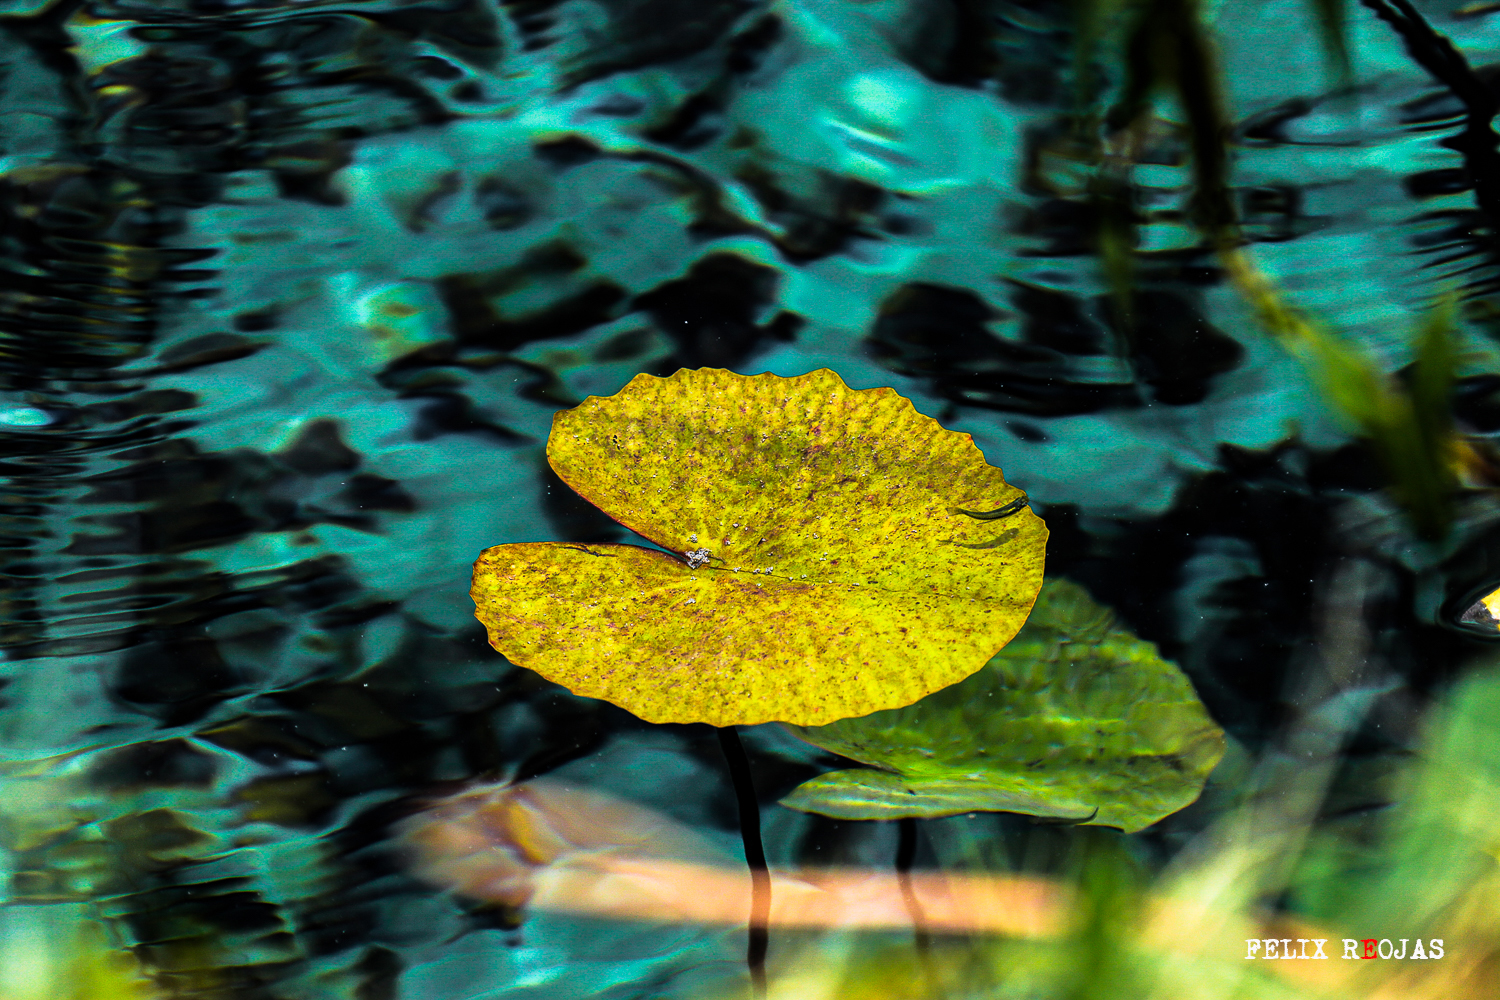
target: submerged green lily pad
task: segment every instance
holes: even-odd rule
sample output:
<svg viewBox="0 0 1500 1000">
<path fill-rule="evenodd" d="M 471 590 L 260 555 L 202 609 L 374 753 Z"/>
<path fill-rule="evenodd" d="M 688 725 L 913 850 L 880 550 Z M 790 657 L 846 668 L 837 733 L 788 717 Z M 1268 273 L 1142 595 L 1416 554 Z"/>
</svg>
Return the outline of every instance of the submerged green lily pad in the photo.
<svg viewBox="0 0 1500 1000">
<path fill-rule="evenodd" d="M 969 679 L 937 692 L 912 705 L 817 727 L 786 727 L 800 738 L 873 768 L 832 771 L 802 784 L 781 804 L 841 819 L 888 819 L 943 816 L 976 811 L 1005 811 L 1138 831 L 1194 801 L 1225 750 L 1224 739 L 1184 675 L 1149 643 L 1116 626 L 1114 615 L 1071 581 L 1047 580 L 1028 621 L 1012 642 Z"/>
</svg>

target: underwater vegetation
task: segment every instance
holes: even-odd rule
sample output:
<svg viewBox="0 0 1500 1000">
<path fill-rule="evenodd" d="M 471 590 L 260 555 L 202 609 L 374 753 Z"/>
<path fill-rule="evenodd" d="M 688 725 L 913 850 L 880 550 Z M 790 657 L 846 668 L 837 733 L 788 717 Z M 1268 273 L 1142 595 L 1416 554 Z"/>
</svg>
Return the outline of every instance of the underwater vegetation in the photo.
<svg viewBox="0 0 1500 1000">
<path fill-rule="evenodd" d="M 9 0 L 0 3 L 0 997 L 684 999 L 745 996 L 753 884 L 768 888 L 761 941 L 768 997 L 1487 997 L 1495 992 L 1495 643 L 1500 588 L 1500 311 L 1496 5 L 1455 0 Z M 720 731 L 695 720 L 736 700 L 665 697 L 628 709 L 568 690 L 474 620 L 467 589 L 476 556 L 495 546 L 535 553 L 670 549 L 652 559 L 704 594 L 687 608 L 776 578 L 717 564 L 739 545 L 719 517 L 721 475 L 681 536 L 611 506 L 584 454 L 549 462 L 550 435 L 625 390 L 714 370 L 760 385 L 828 378 L 847 398 L 878 398 L 908 429 L 892 449 L 937 429 L 969 443 L 952 477 L 994 475 L 990 493 L 932 510 L 937 537 L 983 546 L 1022 526 L 1047 545 L 1017 574 L 1029 587 L 961 658 L 908 656 L 885 679 L 900 692 L 837 688 L 851 718 L 769 709 L 737 720 L 732 779 Z M 1014 538 L 993 548 L 914 544 L 896 550 L 916 566 L 997 567 Z M 1247 960 L 1247 941 L 1327 940 L 1328 960 Z M 746 878 L 742 828 L 753 826 L 763 877 Z M 632 453 L 629 476 L 680 474 Z M 765 626 L 759 645 L 775 653 L 796 637 Z"/>
</svg>

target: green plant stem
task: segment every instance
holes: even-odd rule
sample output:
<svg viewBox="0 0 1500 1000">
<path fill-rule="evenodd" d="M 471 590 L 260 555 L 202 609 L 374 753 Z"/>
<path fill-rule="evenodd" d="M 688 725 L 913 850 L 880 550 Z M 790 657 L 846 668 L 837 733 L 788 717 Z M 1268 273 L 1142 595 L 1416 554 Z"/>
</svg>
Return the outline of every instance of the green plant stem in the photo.
<svg viewBox="0 0 1500 1000">
<path fill-rule="evenodd" d="M 737 798 L 742 838 L 746 860 L 750 869 L 752 890 L 747 953 L 747 963 L 756 997 L 766 997 L 767 985 L 765 965 L 769 941 L 769 924 L 771 885 L 760 830 L 759 807 L 748 760 L 736 727 L 729 726 L 717 729 L 721 748 L 725 757 Z"/>
</svg>

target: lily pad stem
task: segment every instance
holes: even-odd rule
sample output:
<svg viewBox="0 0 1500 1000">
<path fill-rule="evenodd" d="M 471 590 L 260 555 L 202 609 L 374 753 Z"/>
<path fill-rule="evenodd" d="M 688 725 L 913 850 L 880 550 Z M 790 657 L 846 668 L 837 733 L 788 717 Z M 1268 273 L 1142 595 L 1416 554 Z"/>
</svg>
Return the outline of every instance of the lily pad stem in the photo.
<svg viewBox="0 0 1500 1000">
<path fill-rule="evenodd" d="M 906 908 L 913 921 L 915 947 L 925 964 L 930 948 L 930 936 L 927 930 L 925 914 L 913 888 L 910 873 L 914 863 L 917 848 L 918 822 L 916 818 L 907 816 L 898 820 L 898 840 L 895 863 L 900 888 Z"/>
<path fill-rule="evenodd" d="M 751 872 L 752 891 L 747 954 L 747 962 L 755 997 L 764 998 L 767 993 L 765 962 L 768 948 L 771 886 L 760 830 L 759 807 L 748 760 L 736 727 L 728 725 L 717 730 L 722 751 L 725 757 L 737 797 L 742 838 L 746 860 Z"/>
</svg>

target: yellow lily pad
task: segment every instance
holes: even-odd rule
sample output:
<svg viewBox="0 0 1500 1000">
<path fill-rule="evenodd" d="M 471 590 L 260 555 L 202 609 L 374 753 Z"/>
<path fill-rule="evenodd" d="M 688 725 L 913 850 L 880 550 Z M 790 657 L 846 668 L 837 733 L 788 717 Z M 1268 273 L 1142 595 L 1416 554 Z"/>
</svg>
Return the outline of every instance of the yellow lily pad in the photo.
<svg viewBox="0 0 1500 1000">
<path fill-rule="evenodd" d="M 1069 580 L 1051 579 L 1045 584 L 1032 615 L 1017 637 L 977 674 L 912 706 L 814 728 L 792 728 L 797 737 L 871 767 L 827 772 L 797 787 L 781 804 L 842 819 L 888 819 L 944 816 L 977 811 L 1010 812 L 1137 831 L 1194 802 L 1225 750 L 1225 740 L 1181 671 L 1149 644 L 1116 625 L 1114 614 Z"/>
<path fill-rule="evenodd" d="M 613 397 L 593 397 L 554 418 L 547 458 L 562 480 L 617 521 L 674 554 L 620 544 L 524 543 L 488 548 L 476 562 L 472 594 L 494 649 L 580 695 L 605 699 L 651 722 L 704 722 L 719 726 L 780 721 L 813 726 L 911 703 L 976 672 L 1024 623 L 1041 583 L 1047 528 L 966 435 L 946 430 L 891 389 L 851 390 L 829 369 L 791 378 L 684 369 L 666 379 L 640 374 Z"/>
</svg>

